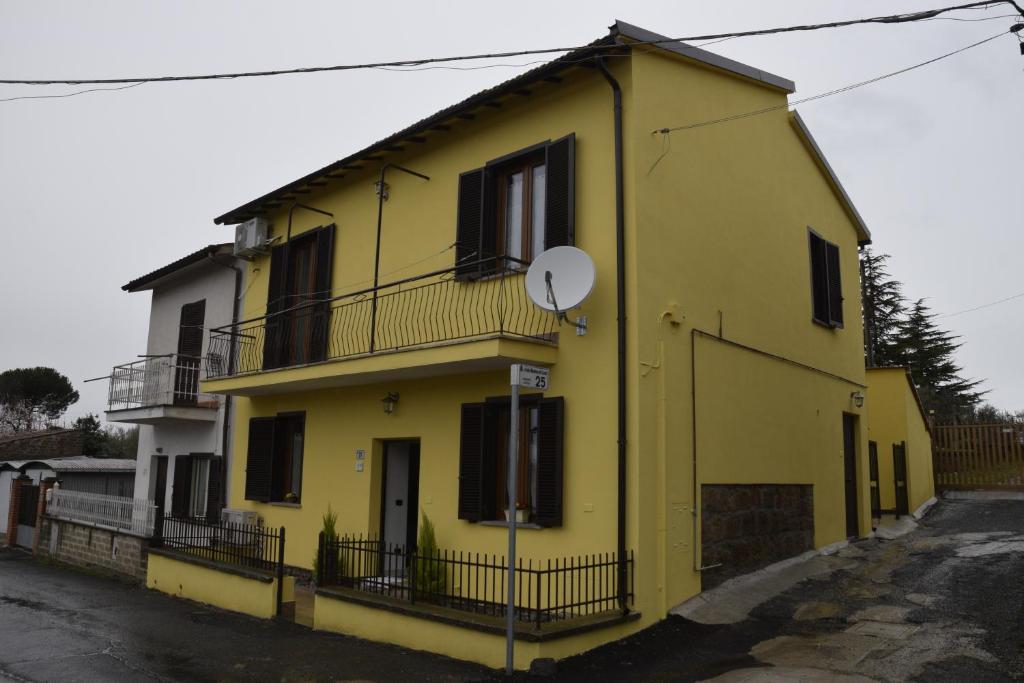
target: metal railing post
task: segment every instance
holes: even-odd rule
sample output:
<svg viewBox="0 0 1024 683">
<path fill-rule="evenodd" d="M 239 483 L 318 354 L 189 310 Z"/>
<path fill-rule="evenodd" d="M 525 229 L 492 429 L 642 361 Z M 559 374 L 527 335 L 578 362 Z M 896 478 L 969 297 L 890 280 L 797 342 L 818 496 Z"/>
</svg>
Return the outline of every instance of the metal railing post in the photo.
<svg viewBox="0 0 1024 683">
<path fill-rule="evenodd" d="M 278 549 L 277 574 L 277 596 L 276 615 L 281 616 L 283 597 L 283 588 L 285 548 L 285 528 L 283 525 L 280 529 Z"/>
</svg>

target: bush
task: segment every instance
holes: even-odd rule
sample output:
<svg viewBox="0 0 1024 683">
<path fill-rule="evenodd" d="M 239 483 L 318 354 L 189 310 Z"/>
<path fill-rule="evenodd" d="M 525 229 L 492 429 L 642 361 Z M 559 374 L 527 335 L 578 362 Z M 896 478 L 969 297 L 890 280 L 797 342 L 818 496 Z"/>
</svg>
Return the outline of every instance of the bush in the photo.
<svg viewBox="0 0 1024 683">
<path fill-rule="evenodd" d="M 335 541 L 338 539 L 336 528 L 338 517 L 337 513 L 333 511 L 329 504 L 327 510 L 322 517 L 322 525 L 321 534 L 325 541 Z M 333 552 L 323 559 L 325 572 L 328 576 L 336 576 L 339 569 L 339 561 L 340 549 L 336 548 Z M 319 575 L 320 563 L 320 546 L 315 553 L 313 563 L 313 581 L 318 584 L 322 581 Z"/>
<path fill-rule="evenodd" d="M 421 593 L 429 597 L 439 597 L 444 594 L 446 588 L 447 576 L 445 564 L 431 561 L 437 555 L 438 551 L 434 526 L 426 514 L 422 513 L 417 544 L 417 561 L 413 579 L 413 589 L 415 593 Z"/>
</svg>

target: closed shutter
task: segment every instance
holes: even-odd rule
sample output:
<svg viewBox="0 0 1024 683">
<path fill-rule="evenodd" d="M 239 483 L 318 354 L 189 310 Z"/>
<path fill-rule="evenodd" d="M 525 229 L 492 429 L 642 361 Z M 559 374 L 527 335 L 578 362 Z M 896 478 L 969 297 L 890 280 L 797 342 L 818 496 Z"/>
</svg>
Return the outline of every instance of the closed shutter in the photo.
<svg viewBox="0 0 1024 683">
<path fill-rule="evenodd" d="M 814 320 L 830 325 L 828 286 L 828 277 L 826 261 L 826 243 L 822 238 L 812 232 L 809 236 L 812 289 L 812 311 Z"/>
<path fill-rule="evenodd" d="M 497 410 L 495 406 L 482 403 L 462 404 L 461 413 L 461 424 L 459 478 L 458 518 L 474 522 L 493 518 L 496 512 L 496 438 Z"/>
<path fill-rule="evenodd" d="M 535 512 L 535 522 L 544 527 L 562 526 L 563 514 L 564 421 L 564 401 L 561 396 L 539 400 L 538 424 L 537 497 Z"/>
<path fill-rule="evenodd" d="M 575 135 L 571 134 L 547 145 L 546 152 L 545 232 L 545 249 L 575 244 L 574 222 L 575 168 Z"/>
<path fill-rule="evenodd" d="M 825 243 L 826 264 L 828 275 L 829 313 L 829 321 L 833 326 L 843 327 L 843 300 L 841 284 L 839 249 L 837 245 L 830 243 Z"/>
<path fill-rule="evenodd" d="M 319 300 L 331 298 L 334 240 L 335 226 L 332 224 L 319 230 L 316 235 L 315 258 L 315 291 L 312 298 Z M 325 302 L 313 307 L 311 324 L 310 361 L 315 362 L 324 360 L 328 357 L 331 313 L 331 303 Z"/>
<path fill-rule="evenodd" d="M 493 224 L 488 224 L 486 217 L 490 214 L 485 205 L 487 192 L 486 185 L 487 173 L 484 167 L 460 174 L 457 216 L 456 257 L 456 278 L 461 279 L 472 279 L 482 275 L 484 269 L 478 264 L 480 260 L 494 255 L 495 232 Z"/>
<path fill-rule="evenodd" d="M 272 369 L 282 366 L 285 346 L 285 335 L 286 327 L 282 315 L 275 315 L 286 308 L 285 295 L 286 269 L 284 259 L 285 246 L 279 246 L 271 250 L 266 313 L 266 321 L 264 331 L 263 365 L 264 369 Z"/>
<path fill-rule="evenodd" d="M 267 417 L 265 418 L 250 418 L 249 423 L 249 433 L 246 472 L 245 499 L 264 502 L 268 502 L 271 497 L 271 492 L 276 418 Z"/>
<path fill-rule="evenodd" d="M 206 518 L 208 522 L 215 523 L 219 523 L 220 519 L 220 512 L 223 505 L 222 489 L 221 482 L 223 481 L 222 472 L 224 460 L 222 457 L 210 457 L 209 462 L 206 508 Z"/>
<path fill-rule="evenodd" d="M 203 329 L 205 318 L 205 299 L 195 302 L 183 305 L 181 309 L 178 345 L 178 354 L 190 358 L 199 358 L 202 354 Z"/>
<path fill-rule="evenodd" d="M 191 489 L 193 458 L 189 456 L 180 456 L 175 459 L 172 496 L 171 516 L 177 518 L 188 517 L 189 494 Z"/>
</svg>

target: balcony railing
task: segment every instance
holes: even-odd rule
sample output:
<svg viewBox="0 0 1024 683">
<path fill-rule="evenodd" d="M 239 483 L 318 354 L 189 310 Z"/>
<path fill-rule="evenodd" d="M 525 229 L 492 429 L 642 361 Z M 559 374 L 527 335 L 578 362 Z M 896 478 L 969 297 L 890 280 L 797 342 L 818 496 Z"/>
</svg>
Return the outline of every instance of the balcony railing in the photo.
<svg viewBox="0 0 1024 683">
<path fill-rule="evenodd" d="M 219 405 L 217 396 L 199 392 L 201 362 L 199 358 L 174 354 L 161 356 L 154 356 L 130 363 L 113 367 L 111 372 L 108 395 L 108 411 L 124 410 L 160 406 L 215 408 Z"/>
<path fill-rule="evenodd" d="M 207 360 L 207 377 L 223 377 L 323 361 L 496 336 L 529 340 L 552 344 L 556 342 L 557 318 L 533 305 L 524 290 L 525 264 L 515 259 L 501 257 L 481 260 L 338 296 L 295 303 L 285 299 L 285 310 L 211 330 Z"/>
</svg>

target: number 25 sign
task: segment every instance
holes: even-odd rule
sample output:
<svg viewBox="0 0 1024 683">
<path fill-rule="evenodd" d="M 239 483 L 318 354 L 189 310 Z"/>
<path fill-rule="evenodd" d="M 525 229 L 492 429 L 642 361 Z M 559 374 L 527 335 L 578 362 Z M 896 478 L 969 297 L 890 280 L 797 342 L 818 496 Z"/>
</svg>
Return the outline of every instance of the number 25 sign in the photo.
<svg viewBox="0 0 1024 683">
<path fill-rule="evenodd" d="M 515 364 L 511 366 L 511 384 L 517 386 L 525 388 L 545 390 L 549 387 L 549 368 L 520 364 Z"/>
</svg>

